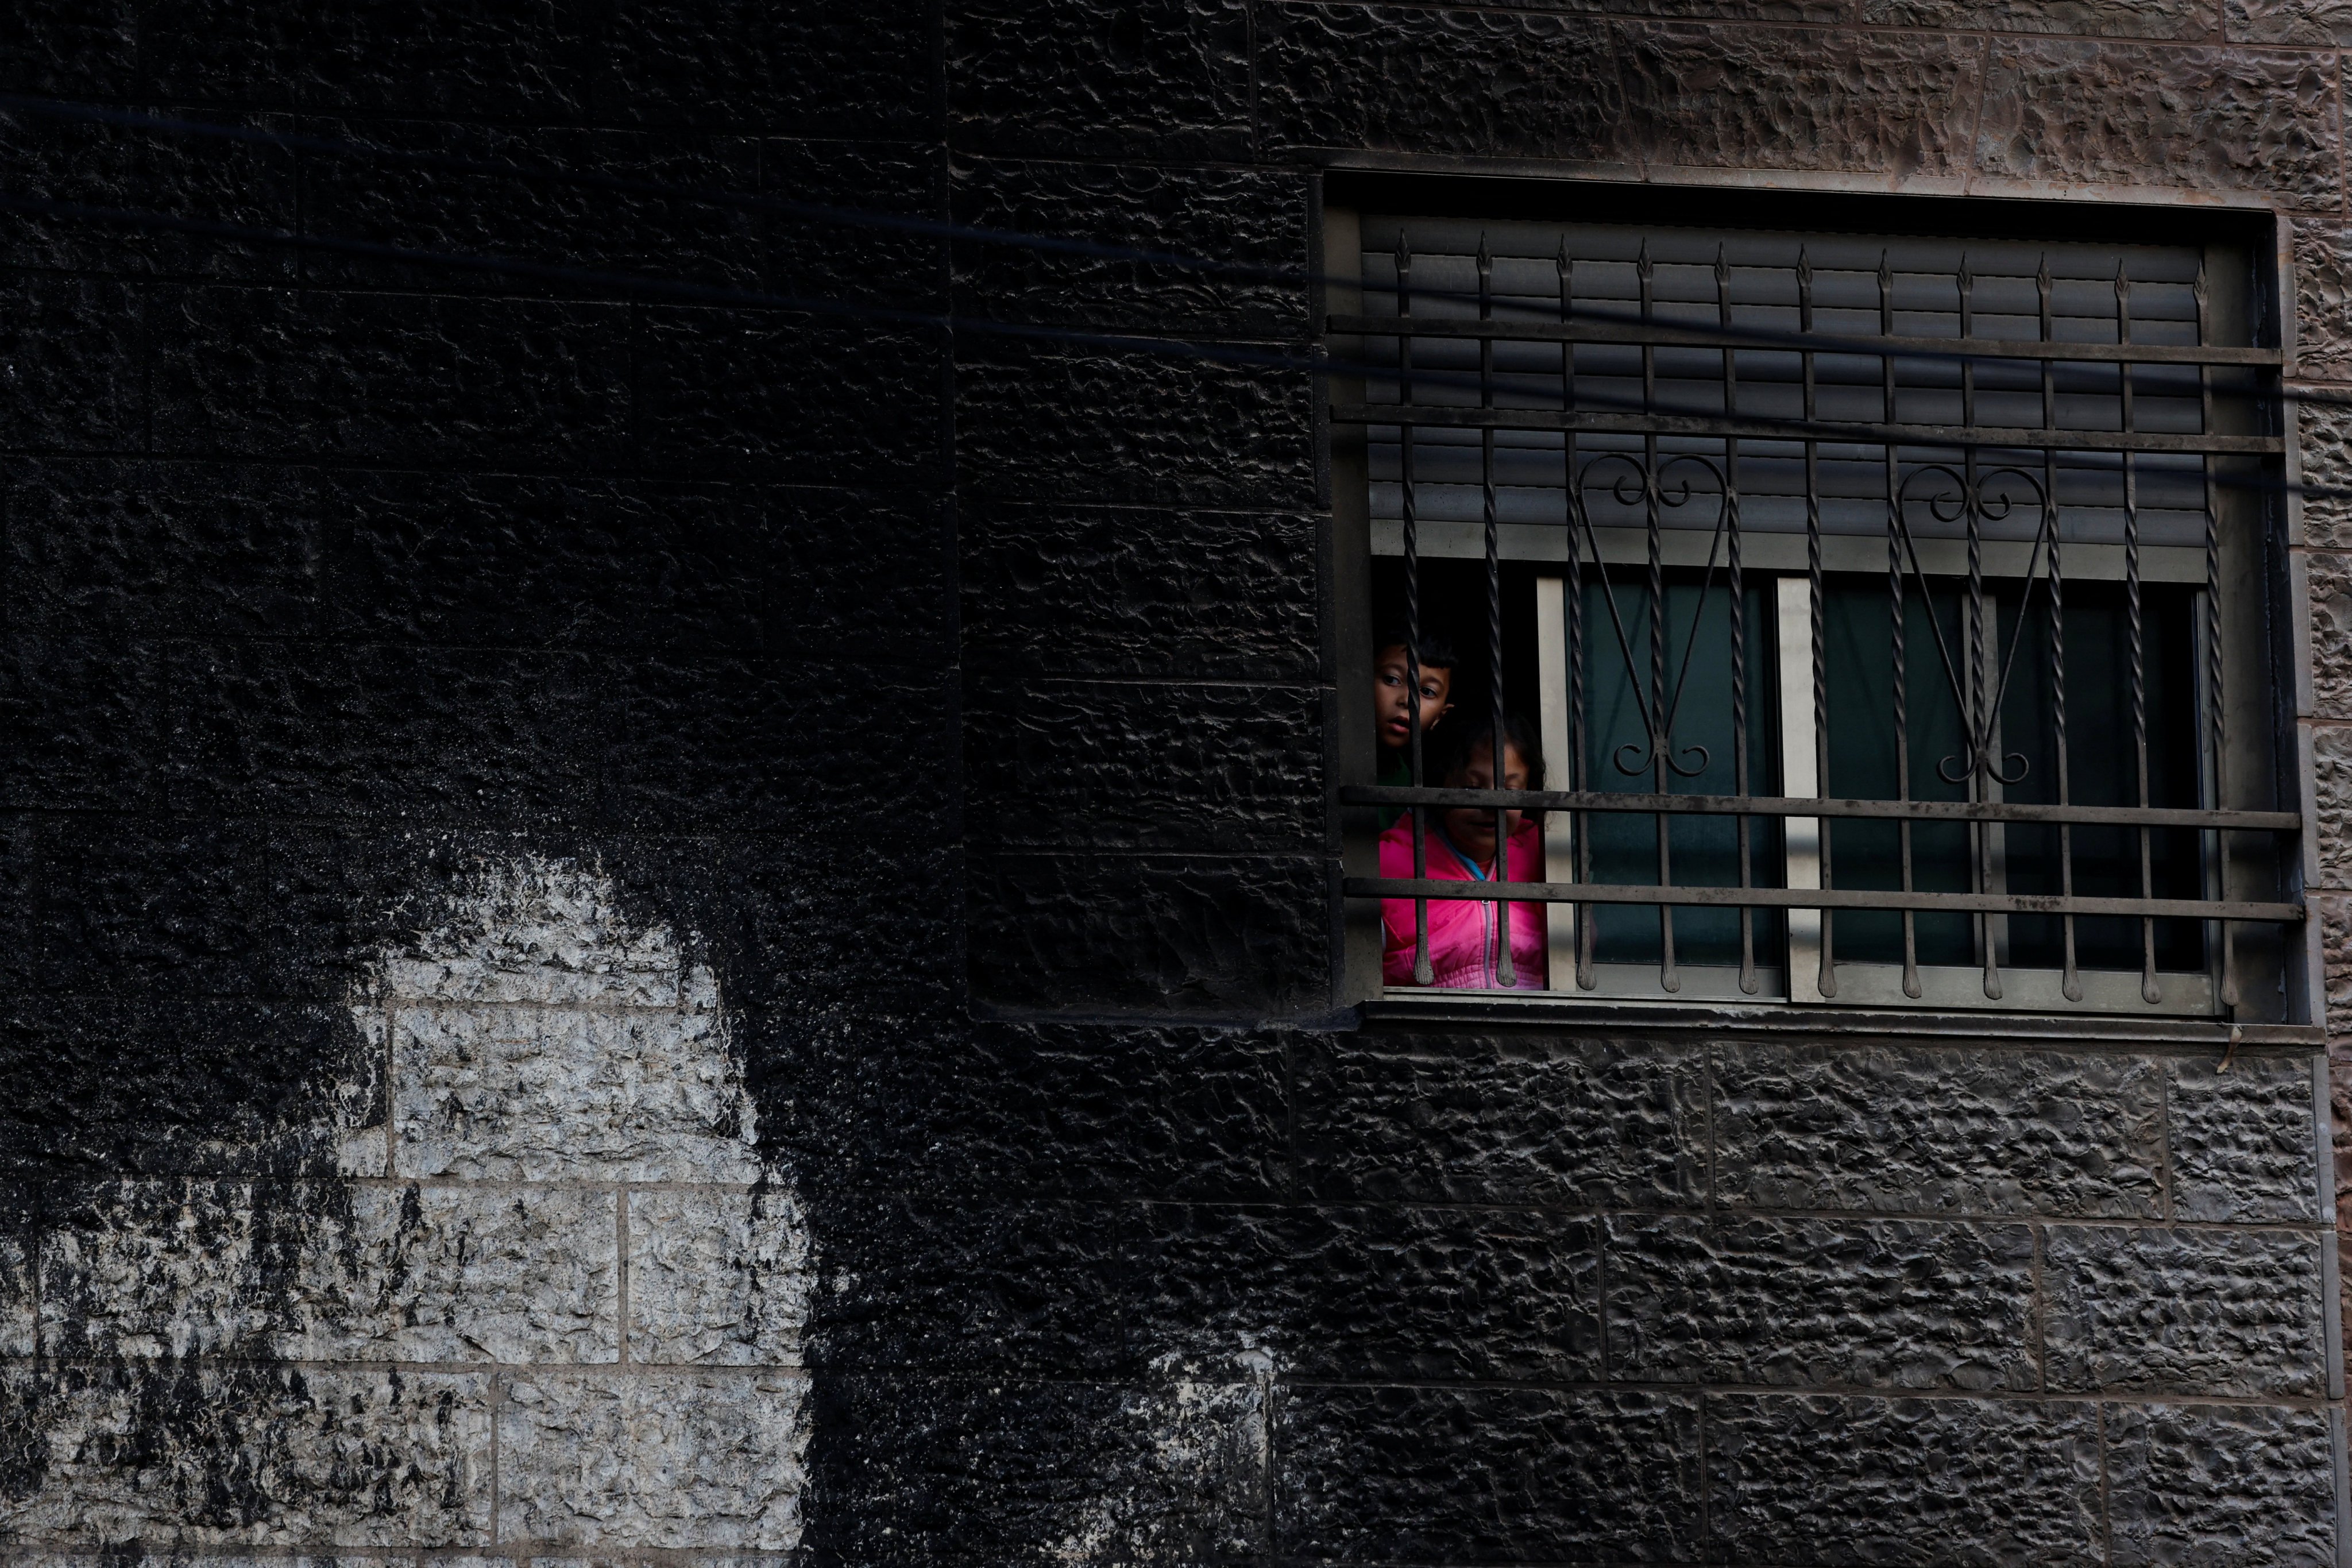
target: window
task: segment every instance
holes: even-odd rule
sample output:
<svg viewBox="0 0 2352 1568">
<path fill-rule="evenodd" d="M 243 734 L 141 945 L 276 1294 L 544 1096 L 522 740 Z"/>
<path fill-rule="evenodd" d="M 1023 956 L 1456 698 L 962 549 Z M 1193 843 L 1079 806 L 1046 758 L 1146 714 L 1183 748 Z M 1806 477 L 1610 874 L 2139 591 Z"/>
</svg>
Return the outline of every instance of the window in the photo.
<svg viewBox="0 0 2352 1568">
<path fill-rule="evenodd" d="M 1433 915 L 1478 910 L 1486 984 L 1602 997 L 2282 1017 L 2299 818 L 2279 755 L 2267 629 L 2281 457 L 2276 350 L 2256 343 L 2256 253 L 2234 240 L 2144 243 L 1387 216 L 1366 210 L 1331 226 L 1361 295 L 1331 300 L 1334 448 L 1345 526 L 1360 531 L 1370 618 L 1420 647 L 1456 646 L 1452 711 L 1417 731 L 1386 784 L 1366 764 L 1348 788 L 1352 908 L 1390 910 L 1393 989 L 1430 984 Z M 1511 791 L 1439 765 L 1515 710 L 1549 766 L 1544 788 Z M 1521 810 L 1530 860 L 1465 858 L 1442 824 Z"/>
</svg>

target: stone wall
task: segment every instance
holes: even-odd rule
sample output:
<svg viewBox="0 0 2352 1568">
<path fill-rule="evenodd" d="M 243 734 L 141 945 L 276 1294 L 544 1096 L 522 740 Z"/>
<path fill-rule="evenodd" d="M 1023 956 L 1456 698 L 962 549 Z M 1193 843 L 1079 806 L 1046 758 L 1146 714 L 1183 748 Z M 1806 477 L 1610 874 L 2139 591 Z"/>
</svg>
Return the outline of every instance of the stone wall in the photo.
<svg viewBox="0 0 2352 1568">
<path fill-rule="evenodd" d="M 2352 24 L 2334 0 L 1819 0 L 1411 7 L 1241 0 L 294 7 L 170 0 L 28 0 L 0 24 L 0 86 L 310 139 L 238 142 L 0 110 L 0 194 L 239 225 L 191 232 L 14 206 L 0 214 L 0 1537 L 7 1563 L 2333 1563 L 2342 1556 L 2343 1406 L 2330 1381 L 2333 1225 L 2316 1170 L 2316 1053 L 2064 1040 L 1360 1030 L 1338 1002 L 1327 795 L 1337 674 L 1313 384 L 1304 375 L 1160 355 L 1102 334 L 1166 332 L 1286 351 L 1312 331 L 1300 289 L 337 151 L 531 165 L 1299 266 L 1312 258 L 1318 172 L 1331 167 L 2270 207 L 2289 237 L 2298 375 L 2352 384 L 2339 37 Z M 2333 1005 L 2352 1007 L 2352 853 L 2342 841 L 2352 689 L 2352 523 L 2323 495 L 2305 508 L 2321 877 Z M 1084 341 L 667 296 L 270 242 L 268 230 L 1084 330 Z M 2343 409 L 2303 408 L 2306 479 L 2352 486 Z"/>
</svg>

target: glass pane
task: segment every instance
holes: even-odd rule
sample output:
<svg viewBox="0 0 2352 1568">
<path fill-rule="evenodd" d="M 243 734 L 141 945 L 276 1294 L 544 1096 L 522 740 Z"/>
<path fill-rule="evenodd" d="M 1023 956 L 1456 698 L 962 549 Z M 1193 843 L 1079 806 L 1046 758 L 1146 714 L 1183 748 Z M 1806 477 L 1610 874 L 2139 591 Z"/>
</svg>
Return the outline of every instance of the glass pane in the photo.
<svg viewBox="0 0 2352 1568">
<path fill-rule="evenodd" d="M 1644 698 L 1654 691 L 1647 589 L 1620 584 L 1613 589 L 1618 622 L 1610 617 L 1610 592 L 1588 581 L 1583 605 L 1589 710 L 1585 773 L 1588 788 L 1612 793 L 1737 794 L 1730 597 L 1719 576 L 1710 589 L 1695 578 L 1666 584 L 1666 703 L 1682 686 L 1672 730 L 1674 753 L 1682 772 L 1654 765 L 1643 721 Z M 1768 593 L 1751 585 L 1742 595 L 1748 679 L 1748 794 L 1779 794 L 1777 702 Z M 1603 883 L 1658 885 L 1658 817 L 1626 814 L 1593 814 L 1588 817 L 1593 880 Z M 1731 817 L 1683 816 L 1667 818 L 1671 879 L 1690 886 L 1738 886 L 1738 826 Z M 1655 963 L 1661 956 L 1659 911 L 1637 906 L 1601 906 L 1595 909 L 1595 956 L 1599 962 Z M 1737 910 L 1684 908 L 1673 911 L 1677 961 L 1694 964 L 1738 965 L 1741 952 Z M 1782 880 L 1780 824 L 1771 818 L 1750 818 L 1748 831 L 1751 885 L 1780 886 Z M 1777 963 L 1783 945 L 1780 911 L 1757 910 L 1752 923 L 1758 963 Z"/>
<path fill-rule="evenodd" d="M 2075 583 L 2065 587 L 2064 652 L 2067 701 L 2068 796 L 2074 805 L 2141 805 L 2132 722 L 2129 622 L 2125 588 L 2118 583 Z M 2200 804 L 2194 590 L 2179 584 L 2146 584 L 2142 590 L 2150 806 L 2193 808 Z M 2013 634 L 2021 608 L 2027 630 L 2002 704 L 2003 744 L 2012 773 L 2024 762 L 2024 777 L 2003 792 L 2008 800 L 2047 804 L 2057 801 L 2055 717 L 2046 587 L 2037 586 L 2028 603 L 2011 590 L 2000 605 L 2004 640 Z M 2087 896 L 2139 896 L 2139 832 L 2131 828 L 2077 826 L 2071 830 L 2075 893 Z M 2201 847 L 2193 829 L 2154 829 L 2147 832 L 2152 896 L 2191 900 L 2202 894 Z M 2014 824 L 2007 828 L 2008 887 L 2020 893 L 2060 893 L 2059 830 Z M 2080 967 L 2138 971 L 2143 963 L 2141 922 L 2130 918 L 2084 918 L 2075 922 Z M 2011 963 L 2055 969 L 2063 963 L 2063 921 L 2055 917 L 2013 916 L 2010 921 Z M 2204 966 L 2201 922 L 2164 919 L 2156 922 L 2157 963 L 2167 970 L 2197 970 Z"/>
</svg>

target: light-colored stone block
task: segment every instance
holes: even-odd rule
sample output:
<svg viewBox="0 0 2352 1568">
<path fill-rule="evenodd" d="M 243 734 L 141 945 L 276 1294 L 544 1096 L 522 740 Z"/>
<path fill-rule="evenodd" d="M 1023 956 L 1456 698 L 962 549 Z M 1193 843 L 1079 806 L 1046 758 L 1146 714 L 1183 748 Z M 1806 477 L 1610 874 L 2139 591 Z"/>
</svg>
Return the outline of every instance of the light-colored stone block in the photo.
<svg viewBox="0 0 2352 1568">
<path fill-rule="evenodd" d="M 633 1194 L 629 1200 L 630 1358 L 648 1363 L 799 1365 L 811 1284 L 811 1243 L 804 1218 L 791 1194 L 773 1187 L 751 1192 L 656 1190 Z"/>
<path fill-rule="evenodd" d="M 329 1183 L 129 1183 L 92 1194 L 70 1222 L 50 1232 L 43 1256 L 42 1342 L 50 1354 L 146 1357 L 218 1355 L 313 1361 L 365 1360 L 531 1363 L 614 1361 L 617 1346 L 615 1197 L 612 1194 L 523 1188 L 352 1187 Z"/>
<path fill-rule="evenodd" d="M 667 927 L 643 927 L 621 912 L 610 880 L 570 863 L 520 858 L 486 863 L 477 870 L 467 896 L 450 903 L 440 923 L 417 934 L 383 961 L 380 977 L 385 994 L 396 999 L 454 1002 L 672 1006 L 679 1002 L 680 963 L 677 946 Z"/>
<path fill-rule="evenodd" d="M 753 1183 L 761 1173 L 748 1100 L 716 1012 L 685 1010 L 602 1012 L 573 1008 L 488 1006 L 402 1010 L 394 1018 L 395 1160 L 398 1175 L 535 1180 Z"/>
<path fill-rule="evenodd" d="M 31 1408 L 47 1462 L 30 1491 L 0 1495 L 0 1538 L 47 1545 L 93 1547 L 131 1541 L 168 1541 L 190 1547 L 460 1546 L 487 1541 L 490 1523 L 491 1423 L 484 1375 L 134 1362 L 60 1366 L 46 1375 Z"/>
<path fill-rule="evenodd" d="M 807 1390 L 798 1373 L 740 1371 L 604 1375 L 578 1373 L 513 1376 L 499 1415 L 501 1536 L 518 1541 L 613 1549 L 706 1547 L 728 1550 L 789 1551 L 800 1539 Z"/>
</svg>

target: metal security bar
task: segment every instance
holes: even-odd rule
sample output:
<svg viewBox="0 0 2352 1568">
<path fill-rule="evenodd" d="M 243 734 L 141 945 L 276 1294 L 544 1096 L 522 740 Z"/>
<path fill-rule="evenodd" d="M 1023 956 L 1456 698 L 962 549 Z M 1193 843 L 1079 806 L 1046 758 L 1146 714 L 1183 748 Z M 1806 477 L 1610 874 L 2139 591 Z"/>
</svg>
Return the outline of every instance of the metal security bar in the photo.
<svg viewBox="0 0 2352 1568">
<path fill-rule="evenodd" d="M 2224 1011 L 2241 1004 L 2240 925 L 2299 922 L 2279 843 L 2302 826 L 2231 738 L 2232 695 L 2259 675 L 2259 479 L 2280 460 L 2278 353 L 2252 343 L 2243 287 L 2216 288 L 2214 255 L 2198 247 L 2031 245 L 1365 219 L 1362 302 L 1326 324 L 1389 372 L 1332 406 L 1334 425 L 1360 429 L 1375 555 L 1393 566 L 1416 692 L 1434 560 L 1449 561 L 1475 712 L 1445 722 L 1502 735 L 1507 705 L 1538 709 L 1552 789 L 1467 788 L 1431 773 L 1431 736 L 1414 707 L 1408 784 L 1349 786 L 1345 803 L 1403 810 L 1412 875 L 1349 878 L 1348 896 L 1412 902 L 1413 983 L 1430 984 L 1433 900 L 1499 906 L 1496 983 L 1516 986 L 1511 907 L 1544 905 L 1550 990 L 1680 995 L 1696 968 L 1748 996 L 2002 1004 L 2021 970 L 2031 997 L 2111 1010 Z M 1449 812 L 1494 812 L 1495 860 L 1483 881 L 1432 878 L 1430 854 Z M 1509 875 L 1510 813 L 1539 814 L 1544 879 Z M 1532 630 L 1510 626 L 1506 579 L 1533 603 Z M 1534 670 L 1507 668 L 1506 648 L 1533 642 Z"/>
</svg>

